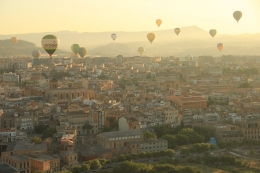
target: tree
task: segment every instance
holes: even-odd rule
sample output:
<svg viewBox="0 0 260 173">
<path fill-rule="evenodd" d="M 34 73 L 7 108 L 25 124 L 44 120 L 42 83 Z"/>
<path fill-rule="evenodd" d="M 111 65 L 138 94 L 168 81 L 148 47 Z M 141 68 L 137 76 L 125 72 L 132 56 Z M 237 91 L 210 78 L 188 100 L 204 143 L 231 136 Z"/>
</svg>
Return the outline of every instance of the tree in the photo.
<svg viewBox="0 0 260 173">
<path fill-rule="evenodd" d="M 186 135 L 178 134 L 174 137 L 176 137 L 176 141 L 178 145 L 185 145 L 189 144 L 189 140 L 187 136 Z"/>
<path fill-rule="evenodd" d="M 164 135 L 162 138 L 168 141 L 168 148 L 172 149 L 176 149 L 175 148 L 177 144 L 177 143 L 176 139 L 174 135 L 171 135 L 167 134 L 169 135 Z"/>
<path fill-rule="evenodd" d="M 52 137 L 54 133 L 55 134 L 57 132 L 55 128 L 48 128 L 44 130 L 42 134 L 42 139 L 45 139 L 49 137 Z"/>
<path fill-rule="evenodd" d="M 186 155 L 187 157 L 190 153 L 190 151 L 188 147 L 182 147 L 180 153 Z"/>
<path fill-rule="evenodd" d="M 94 159 L 96 160 L 92 160 L 88 163 L 90 164 L 90 169 L 94 170 L 99 169 L 102 167 L 102 166 L 99 161 L 100 160 Z"/>
<path fill-rule="evenodd" d="M 151 138 L 156 139 L 157 138 L 156 135 L 148 131 L 145 131 L 144 134 L 144 139 L 150 139 Z"/>
<path fill-rule="evenodd" d="M 38 170 L 33 173 L 44 173 L 44 171 L 40 170 Z"/>
<path fill-rule="evenodd" d="M 188 138 L 189 143 L 192 144 L 199 143 L 203 143 L 205 138 L 204 136 L 200 135 L 192 129 L 190 128 L 183 128 L 185 129 L 181 129 L 178 133 L 178 134 L 187 136 Z"/>
<path fill-rule="evenodd" d="M 90 168 L 90 164 L 83 164 L 81 167 L 81 171 L 84 172 L 89 170 Z"/>
<path fill-rule="evenodd" d="M 81 173 L 81 167 L 79 166 L 75 166 L 77 167 L 73 167 L 71 170 L 72 173 Z"/>
<path fill-rule="evenodd" d="M 42 125 L 44 124 L 39 124 L 39 125 L 34 127 L 34 132 L 37 134 L 42 134 L 45 129 L 47 129 L 47 126 Z"/>
<path fill-rule="evenodd" d="M 89 130 L 93 128 L 93 126 L 88 123 L 84 124 L 85 125 L 81 128 Z"/>
<path fill-rule="evenodd" d="M 251 85 L 247 82 L 243 83 L 242 83 L 237 87 L 240 88 L 249 88 L 250 86 Z"/>
<path fill-rule="evenodd" d="M 39 144 L 42 143 L 42 139 L 39 137 L 35 136 L 31 138 L 31 143 Z"/>
</svg>

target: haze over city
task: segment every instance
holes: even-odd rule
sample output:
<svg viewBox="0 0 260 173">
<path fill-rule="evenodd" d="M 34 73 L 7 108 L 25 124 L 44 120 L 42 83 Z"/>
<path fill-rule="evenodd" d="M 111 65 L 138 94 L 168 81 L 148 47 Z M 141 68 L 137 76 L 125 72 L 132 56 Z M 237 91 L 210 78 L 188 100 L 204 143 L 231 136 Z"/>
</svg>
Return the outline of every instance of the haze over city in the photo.
<svg viewBox="0 0 260 173">
<path fill-rule="evenodd" d="M 256 173 L 260 172 L 260 36 L 260 0 L 108 0 L 0 0 L 0 168 L 0 173 L 174 173 Z"/>
</svg>

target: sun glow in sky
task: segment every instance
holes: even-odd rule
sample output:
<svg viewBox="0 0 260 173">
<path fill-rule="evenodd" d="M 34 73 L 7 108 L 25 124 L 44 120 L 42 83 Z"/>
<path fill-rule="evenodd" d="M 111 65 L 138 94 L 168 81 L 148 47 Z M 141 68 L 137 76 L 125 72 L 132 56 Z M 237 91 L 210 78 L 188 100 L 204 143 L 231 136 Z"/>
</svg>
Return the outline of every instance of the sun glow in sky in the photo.
<svg viewBox="0 0 260 173">
<path fill-rule="evenodd" d="M 158 30 L 155 20 L 159 18 L 163 21 L 159 29 L 172 29 L 176 27 L 180 27 L 196 25 L 204 30 L 217 29 L 218 33 L 224 34 L 256 33 L 260 32 L 260 0 L 0 0 L 0 34 L 14 34 L 25 33 L 50 32 L 64 30 L 83 32 L 126 31 L 149 31 Z M 237 25 L 232 13 L 238 10 L 243 11 L 243 16 Z"/>
</svg>

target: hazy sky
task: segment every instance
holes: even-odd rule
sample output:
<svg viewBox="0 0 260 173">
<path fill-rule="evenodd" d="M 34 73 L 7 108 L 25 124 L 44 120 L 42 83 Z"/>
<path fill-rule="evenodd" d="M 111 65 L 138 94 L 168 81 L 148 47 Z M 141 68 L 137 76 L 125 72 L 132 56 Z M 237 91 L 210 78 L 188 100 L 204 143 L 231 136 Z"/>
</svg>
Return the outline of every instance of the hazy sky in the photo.
<svg viewBox="0 0 260 173">
<path fill-rule="evenodd" d="M 220 34 L 256 33 L 260 31 L 260 0 L 0 0 L 0 34 L 13 34 L 39 32 L 48 32 L 64 30 L 83 32 L 124 31 L 142 31 L 159 30 L 155 23 L 156 19 L 160 18 L 163 22 L 159 29 L 171 29 L 177 27 L 196 25 L 205 30 L 216 28 Z M 232 13 L 237 10 L 242 11 L 243 16 L 237 25 Z"/>
</svg>

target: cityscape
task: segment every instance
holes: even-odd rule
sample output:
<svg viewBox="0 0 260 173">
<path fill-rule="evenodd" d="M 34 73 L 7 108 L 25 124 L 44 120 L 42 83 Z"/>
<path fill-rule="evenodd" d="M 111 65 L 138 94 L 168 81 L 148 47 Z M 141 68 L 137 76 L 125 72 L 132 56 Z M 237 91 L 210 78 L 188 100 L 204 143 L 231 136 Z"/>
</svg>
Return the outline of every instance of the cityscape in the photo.
<svg viewBox="0 0 260 173">
<path fill-rule="evenodd" d="M 76 0 L 80 7 L 71 17 L 67 14 L 72 12 L 74 1 L 66 0 L 58 0 L 52 3 L 41 0 L 37 2 L 15 0 L 11 2 L 7 0 L 0 0 L 0 14 L 3 25 L 0 31 L 0 173 L 88 173 L 93 172 L 108 173 L 260 173 L 260 34 L 257 9 L 260 5 L 259 0 L 219 1 L 226 7 L 220 8 L 221 4 L 212 7 L 213 2 L 205 0 L 161 1 L 140 1 L 112 0 L 108 2 L 85 0 L 87 1 Z M 59 26 L 45 28 L 43 11 L 47 10 L 48 5 L 52 9 L 59 8 L 52 13 Z M 86 21 L 82 24 L 74 21 L 81 14 L 90 14 L 93 26 Z M 38 26 L 28 21 L 38 17 L 42 19 Z M 223 23 L 218 20 L 219 13 L 210 15 L 209 11 L 223 13 Z M 19 23 L 19 27 L 13 28 L 13 23 L 7 22 L 8 18 Z M 16 15 L 6 13 L 7 10 L 18 10 Z M 142 7 L 132 8 L 139 3 L 146 6 L 143 11 Z M 139 26 L 142 21 L 141 17 L 146 19 L 144 26 Z M 179 20 L 174 18 L 180 11 Z M 176 2 L 182 9 L 173 6 Z M 203 12 L 203 6 L 210 8 Z M 165 13 L 169 13 L 171 17 L 166 17 Z M 119 7 L 118 13 L 113 11 Z M 72 24 L 64 25 L 64 21 Z M 175 21 L 169 26 L 170 20 Z M 39 4 L 39 10 L 34 9 Z M 195 7 L 201 10 L 196 12 Z M 192 19 L 187 18 L 194 14 Z M 47 19 L 50 14 L 45 14 Z M 52 18 L 49 24 L 53 24 Z M 136 19 L 138 25 L 132 19 Z M 46 7 L 42 6 L 46 2 Z M 33 14 L 27 10 L 32 10 Z"/>
</svg>

